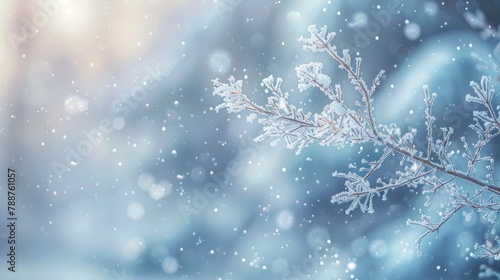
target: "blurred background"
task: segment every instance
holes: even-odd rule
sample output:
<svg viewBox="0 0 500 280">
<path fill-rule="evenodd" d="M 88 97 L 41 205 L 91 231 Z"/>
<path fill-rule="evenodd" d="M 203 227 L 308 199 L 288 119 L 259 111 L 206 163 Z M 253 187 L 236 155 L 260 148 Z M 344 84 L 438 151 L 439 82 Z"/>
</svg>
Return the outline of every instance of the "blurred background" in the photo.
<svg viewBox="0 0 500 280">
<path fill-rule="evenodd" d="M 460 136 L 466 133 L 474 105 L 465 102 L 471 80 L 479 81 L 481 75 L 495 75 L 499 61 L 493 52 L 499 37 L 487 38 L 465 20 L 464 12 L 484 11 L 486 21 L 494 27 L 500 24 L 500 1 L 345 1 L 149 0 L 97 1 L 44 0 L 36 1 L 0 1 L 2 43 L 0 47 L 0 168 L 16 170 L 17 260 L 15 273 L 7 271 L 7 176 L 0 183 L 0 279 L 348 279 L 477 279 L 480 263 L 499 268 L 499 263 L 469 257 L 475 242 L 484 242 L 486 223 L 476 215 L 467 223 L 462 212 L 446 224 L 438 235 L 425 238 L 422 257 L 416 257 L 414 242 L 423 230 L 405 226 L 407 218 L 417 219 L 421 212 L 437 213 L 439 209 L 423 209 L 424 198 L 404 189 L 389 194 L 387 201 L 375 201 L 375 214 L 343 214 L 347 205 L 331 205 L 331 196 L 343 189 L 343 182 L 332 178 L 333 170 L 346 171 L 348 164 L 370 156 L 374 147 L 325 148 L 314 144 L 299 155 L 285 147 L 253 142 L 262 127 L 245 122 L 245 117 L 213 111 L 222 100 L 212 95 L 212 78 L 226 79 L 231 75 L 244 80 L 244 92 L 261 103 L 267 98 L 260 83 L 267 75 L 282 76 L 293 101 L 316 113 L 329 101 L 318 92 L 298 93 L 294 66 L 311 61 L 322 61 L 335 82 L 343 85 L 346 97 L 353 92 L 343 72 L 325 56 L 303 52 L 298 39 L 312 23 L 338 33 L 334 43 L 362 56 L 365 79 L 369 82 L 381 68 L 387 70 L 376 96 L 376 119 L 381 123 L 395 122 L 405 128 L 425 129 L 422 84 L 429 84 L 431 91 L 439 93 L 436 105 L 437 126 L 452 126 Z M 385 175 L 394 174 L 394 166 L 386 166 Z"/>
</svg>

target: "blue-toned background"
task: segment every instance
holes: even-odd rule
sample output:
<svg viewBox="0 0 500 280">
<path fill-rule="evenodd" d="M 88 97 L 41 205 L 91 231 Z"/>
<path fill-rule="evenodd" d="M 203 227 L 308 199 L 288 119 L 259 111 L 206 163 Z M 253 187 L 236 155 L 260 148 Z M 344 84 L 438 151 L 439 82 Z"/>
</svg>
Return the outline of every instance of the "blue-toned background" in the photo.
<svg viewBox="0 0 500 280">
<path fill-rule="evenodd" d="M 245 117 L 213 111 L 222 100 L 212 95 L 212 78 L 226 79 L 231 75 L 244 80 L 244 93 L 263 103 L 267 97 L 259 81 L 269 75 L 282 76 L 293 101 L 316 113 L 329 101 L 317 91 L 298 93 L 294 66 L 311 61 L 322 61 L 335 82 L 343 85 L 345 95 L 354 94 L 344 73 L 325 56 L 304 52 L 297 38 L 307 34 L 308 24 L 325 25 L 338 34 L 335 44 L 363 57 L 364 75 L 369 82 L 381 68 L 387 72 L 375 97 L 375 114 L 379 123 L 396 122 L 403 127 L 424 130 L 422 84 L 429 84 L 431 91 L 439 93 L 435 109 L 438 126 L 451 126 L 461 135 L 467 132 L 473 106 L 464 101 L 465 94 L 470 93 L 469 82 L 492 72 L 490 67 L 499 61 L 492 54 L 498 38 L 482 39 L 479 31 L 468 25 L 462 14 L 481 8 L 492 25 L 499 24 L 500 1 L 263 1 L 229 0 L 66 1 L 46 0 L 42 1 L 1 1 L 0 8 L 2 43 L 0 47 L 0 140 L 1 170 L 16 169 L 17 255 L 16 273 L 7 271 L 6 175 L 0 184 L 0 279 L 117 279 L 477 279 L 480 263 L 499 268 L 499 263 L 469 257 L 475 242 L 484 242 L 485 223 L 475 215 L 470 223 L 461 214 L 454 217 L 438 234 L 425 238 L 422 257 L 416 257 L 414 242 L 423 230 L 405 226 L 407 218 L 419 218 L 425 199 L 412 190 L 400 190 L 390 193 L 387 201 L 376 200 L 374 214 L 343 214 L 347 205 L 331 205 L 330 196 L 343 190 L 343 182 L 332 178 L 333 170 L 346 171 L 348 165 L 370 155 L 374 147 L 325 148 L 314 144 L 299 155 L 290 150 L 252 141 L 262 131 L 260 125 L 246 123 Z M 389 177 L 397 166 L 397 161 L 383 170 Z"/>
</svg>

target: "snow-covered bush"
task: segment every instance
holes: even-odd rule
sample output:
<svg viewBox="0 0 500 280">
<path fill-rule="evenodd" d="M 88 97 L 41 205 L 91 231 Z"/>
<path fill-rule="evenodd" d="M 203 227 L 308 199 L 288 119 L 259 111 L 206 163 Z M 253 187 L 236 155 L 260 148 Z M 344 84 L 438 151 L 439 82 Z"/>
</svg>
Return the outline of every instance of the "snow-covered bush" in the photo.
<svg viewBox="0 0 500 280">
<path fill-rule="evenodd" d="M 271 146 L 284 140 L 286 147 L 296 150 L 297 154 L 311 143 L 316 142 L 323 146 L 341 147 L 370 144 L 383 151 L 377 160 L 362 159 L 359 167 L 349 166 L 355 169 L 351 172 L 333 172 L 333 176 L 345 179 L 345 190 L 332 196 L 331 203 L 347 204 L 346 214 L 359 208 L 363 212 L 374 213 L 373 200 L 379 197 L 386 201 L 389 192 L 401 187 L 408 187 L 415 190 L 414 194 L 426 196 L 425 208 L 438 204 L 439 209 L 434 217 L 422 214 L 420 220 L 407 219 L 407 225 L 423 227 L 423 232 L 416 241 L 417 253 L 421 253 L 422 241 L 427 235 L 438 232 L 452 216 L 459 212 L 467 211 L 466 219 L 476 212 L 491 223 L 491 240 L 476 243 L 475 250 L 471 255 L 477 258 L 493 258 L 500 261 L 500 238 L 495 232 L 500 203 L 500 187 L 496 179 L 493 158 L 484 152 L 489 143 L 500 134 L 500 108 L 494 101 L 495 90 L 490 77 L 484 75 L 479 82 L 469 82 L 473 93 L 464 96 L 467 102 L 479 104 L 479 109 L 473 112 L 473 123 L 469 128 L 475 133 L 460 138 L 461 142 L 452 144 L 453 127 L 442 127 L 438 138 L 434 132 L 436 118 L 432 110 L 437 94 L 431 92 L 428 86 L 423 85 L 423 97 L 426 144 L 424 150 L 414 143 L 418 130 L 399 127 L 396 123 L 385 124 L 377 123 L 374 114 L 374 95 L 384 74 L 383 70 L 376 75 L 370 85 L 366 83 L 361 70 L 362 59 L 358 56 L 353 57 L 346 48 L 339 53 L 332 41 L 336 34 L 325 27 L 318 28 L 313 25 L 308 27 L 309 37 L 300 37 L 304 50 L 329 55 L 346 74 L 358 96 L 354 105 L 349 105 L 345 102 L 340 84 L 332 84 L 331 77 L 323 72 L 323 65 L 318 62 L 311 62 L 296 67 L 299 91 L 317 88 L 329 98 L 330 102 L 318 113 L 307 112 L 290 103 L 288 93 L 281 90 L 282 79 L 271 76 L 263 80 L 263 84 L 271 94 L 266 105 L 259 105 L 243 93 L 243 81 L 230 77 L 227 84 L 214 78 L 214 94 L 222 98 L 224 102 L 216 107 L 216 111 L 226 108 L 229 113 L 248 112 L 247 121 L 262 124 L 264 132 L 254 141 L 271 140 Z M 390 178 L 377 176 L 377 171 L 390 157 L 400 160 L 400 165 Z M 455 152 L 458 144 L 462 146 L 461 153 Z"/>
</svg>

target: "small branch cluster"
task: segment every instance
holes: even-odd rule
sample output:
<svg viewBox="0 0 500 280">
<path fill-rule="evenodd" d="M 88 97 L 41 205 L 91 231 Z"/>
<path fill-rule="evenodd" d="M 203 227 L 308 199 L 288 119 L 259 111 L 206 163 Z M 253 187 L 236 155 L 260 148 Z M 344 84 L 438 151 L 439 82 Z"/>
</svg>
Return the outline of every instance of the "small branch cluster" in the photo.
<svg viewBox="0 0 500 280">
<path fill-rule="evenodd" d="M 430 207 L 438 196 L 446 198 L 440 205 L 442 209 L 437 222 L 429 215 L 422 215 L 419 221 L 407 220 L 408 225 L 421 227 L 425 230 L 416 242 L 419 254 L 423 238 L 432 233 L 438 233 L 441 227 L 458 212 L 468 210 L 467 217 L 476 212 L 493 224 L 494 230 L 500 208 L 500 189 L 495 178 L 493 158 L 484 154 L 485 147 L 500 134 L 500 106 L 494 106 L 494 90 L 489 77 L 483 77 L 479 83 L 470 82 L 474 93 L 466 95 L 466 101 L 479 104 L 483 109 L 474 112 L 474 122 L 470 127 L 477 136 L 477 142 L 461 137 L 464 150 L 460 158 L 452 141 L 454 130 L 450 127 L 442 127 L 442 137 L 435 139 L 433 135 L 434 116 L 432 110 L 437 95 L 430 92 L 428 86 L 423 87 L 425 110 L 424 114 L 427 137 L 426 150 L 418 150 L 413 142 L 417 134 L 417 129 L 404 130 L 393 123 L 380 125 L 375 121 L 373 96 L 384 74 L 383 70 L 376 75 L 369 87 L 366 83 L 361 72 L 362 59 L 357 56 L 353 58 L 347 49 L 338 54 L 336 46 L 331 43 L 336 33 L 328 33 L 326 26 L 318 29 L 313 25 L 308 28 L 309 37 L 299 37 L 305 51 L 325 53 L 337 63 L 339 68 L 344 70 L 359 97 L 353 107 L 345 104 L 340 84 L 332 85 L 332 79 L 323 72 L 323 65 L 318 62 L 311 62 L 296 67 L 299 92 L 317 88 L 331 100 L 320 113 L 305 112 L 288 102 L 288 93 L 283 93 L 281 88 L 282 80 L 271 76 L 263 80 L 265 91 L 271 94 L 266 105 L 259 106 L 242 93 L 242 82 L 231 77 L 228 84 L 213 79 L 214 94 L 223 98 L 223 103 L 216 107 L 216 111 L 225 108 L 232 113 L 249 112 L 248 121 L 253 122 L 256 118 L 265 131 L 255 141 L 271 139 L 274 146 L 283 139 L 289 149 L 296 149 L 297 153 L 316 140 L 320 145 L 341 147 L 370 143 L 382 150 L 382 155 L 375 161 L 361 160 L 361 166 L 351 173 L 333 172 L 333 176 L 344 180 L 345 190 L 332 196 L 331 202 L 340 204 L 349 203 L 346 214 L 359 208 L 363 212 L 374 213 L 374 198 L 386 199 L 389 192 L 401 187 L 420 188 L 420 193 L 427 197 L 424 207 Z M 476 245 L 475 257 L 483 258 L 488 257 L 500 258 L 500 250 L 491 243 L 500 239 L 498 236 L 482 245 Z M 387 159 L 399 157 L 400 167 L 391 178 L 374 176 Z M 479 164 L 486 164 L 486 173 L 477 171 Z M 470 186 L 475 186 L 475 192 L 470 193 Z"/>
</svg>

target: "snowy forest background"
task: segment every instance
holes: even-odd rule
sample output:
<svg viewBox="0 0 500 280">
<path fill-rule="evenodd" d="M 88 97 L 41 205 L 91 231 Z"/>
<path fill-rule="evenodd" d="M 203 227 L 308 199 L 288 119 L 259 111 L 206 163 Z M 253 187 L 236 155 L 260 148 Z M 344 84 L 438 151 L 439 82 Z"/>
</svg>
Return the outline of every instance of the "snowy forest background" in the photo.
<svg viewBox="0 0 500 280">
<path fill-rule="evenodd" d="M 333 170 L 347 171 L 347 166 L 372 153 L 369 146 L 340 149 L 312 145 L 297 155 L 282 145 L 271 147 L 268 142 L 256 143 L 252 140 L 261 133 L 261 126 L 248 124 L 244 118 L 213 111 L 221 100 L 212 95 L 212 78 L 226 79 L 231 75 L 244 79 L 246 94 L 265 101 L 261 80 L 271 74 L 285 78 L 284 89 L 290 92 L 292 101 L 314 112 L 326 105 L 324 95 L 298 92 L 294 66 L 311 61 L 322 61 L 336 83 L 349 83 L 327 59 L 303 51 L 298 36 L 306 35 L 309 24 L 326 25 L 337 33 L 336 44 L 362 56 L 365 76 L 374 77 L 381 68 L 387 70 L 375 97 L 377 121 L 424 129 L 423 83 L 439 94 L 433 109 L 439 126 L 451 126 L 461 135 L 467 135 L 474 104 L 464 102 L 471 80 L 479 81 L 482 75 L 499 76 L 498 35 L 500 1 L 403 1 L 385 22 L 377 21 L 381 11 L 388 11 L 400 1 L 257 1 L 233 0 L 203 1 L 148 1 L 84 2 L 58 1 L 47 11 L 35 1 L 3 1 L 0 5 L 4 43 L 0 45 L 1 78 L 0 121 L 1 169 L 14 168 L 17 172 L 18 250 L 18 273 L 8 272 L 5 265 L 6 229 L 0 226 L 0 278 L 5 279 L 432 279 L 475 279 L 489 267 L 500 270 L 499 261 L 469 257 L 475 243 L 488 239 L 488 223 L 475 214 L 466 222 L 466 211 L 458 213 L 439 232 L 424 239 L 422 256 L 417 258 L 414 243 L 423 230 L 406 226 L 407 218 L 418 219 L 425 198 L 406 188 L 391 193 L 386 201 L 375 200 L 375 214 L 344 213 L 346 206 L 330 203 L 331 196 L 343 190 L 343 181 L 332 177 Z M 0 220 L 6 219 L 6 199 L 0 199 Z M 480 8 L 493 30 L 473 22 L 481 22 Z M 498 157 L 495 141 L 490 147 L 491 157 Z M 1 180 L 0 191 L 6 193 L 5 179 Z M 474 14 L 476 21 L 466 17 L 465 12 Z M 38 31 L 29 30 L 35 24 Z"/>
</svg>

